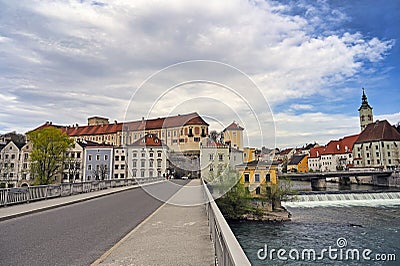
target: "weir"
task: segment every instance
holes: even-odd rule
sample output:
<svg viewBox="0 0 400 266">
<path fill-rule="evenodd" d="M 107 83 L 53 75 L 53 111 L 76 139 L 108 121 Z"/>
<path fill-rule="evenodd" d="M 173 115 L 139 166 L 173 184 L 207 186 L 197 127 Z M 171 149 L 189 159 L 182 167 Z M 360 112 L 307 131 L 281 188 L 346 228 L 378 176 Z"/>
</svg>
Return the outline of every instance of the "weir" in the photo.
<svg viewBox="0 0 400 266">
<path fill-rule="evenodd" d="M 294 207 L 302 207 L 327 206 L 337 206 L 335 205 L 344 206 L 354 205 L 358 206 L 381 205 L 400 205 L 400 191 L 344 191 L 346 192 L 338 191 L 333 191 L 324 193 L 318 192 L 306 192 L 302 194 L 298 195 L 294 195 L 290 200 L 283 202 L 283 206 Z"/>
</svg>

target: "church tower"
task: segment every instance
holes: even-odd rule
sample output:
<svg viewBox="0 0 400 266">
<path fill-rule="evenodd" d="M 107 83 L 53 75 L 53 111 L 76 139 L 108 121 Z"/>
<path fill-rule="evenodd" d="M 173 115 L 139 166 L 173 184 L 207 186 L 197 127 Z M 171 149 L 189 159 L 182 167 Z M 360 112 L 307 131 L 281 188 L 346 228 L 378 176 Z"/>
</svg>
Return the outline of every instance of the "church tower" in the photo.
<svg viewBox="0 0 400 266">
<path fill-rule="evenodd" d="M 357 110 L 359 111 L 360 123 L 361 131 L 363 131 L 369 124 L 373 123 L 373 115 L 372 110 L 373 108 L 369 105 L 365 91 L 363 87 L 362 102 L 362 103 L 359 109 Z"/>
</svg>

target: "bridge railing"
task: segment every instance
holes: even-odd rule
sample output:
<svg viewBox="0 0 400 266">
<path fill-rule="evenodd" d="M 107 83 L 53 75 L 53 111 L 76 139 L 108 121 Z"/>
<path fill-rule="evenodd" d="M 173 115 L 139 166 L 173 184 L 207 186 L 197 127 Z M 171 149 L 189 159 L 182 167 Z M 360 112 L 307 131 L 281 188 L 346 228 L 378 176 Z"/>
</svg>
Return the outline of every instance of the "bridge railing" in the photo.
<svg viewBox="0 0 400 266">
<path fill-rule="evenodd" d="M 115 180 L 91 181 L 75 183 L 65 183 L 54 185 L 45 185 L 25 187 L 9 188 L 0 189 L 0 207 L 15 204 L 26 203 L 58 197 L 63 197 L 83 193 L 87 193 L 104 189 L 141 184 L 162 180 L 162 177 L 155 177 L 153 178 L 145 178 L 127 179 Z"/>
<path fill-rule="evenodd" d="M 209 224 L 210 230 L 210 234 L 213 242 L 216 262 L 216 265 L 241 265 L 239 266 L 251 265 L 248 259 L 226 221 L 214 200 L 208 188 L 202 179 L 203 192 L 206 200 L 206 208 Z"/>
</svg>

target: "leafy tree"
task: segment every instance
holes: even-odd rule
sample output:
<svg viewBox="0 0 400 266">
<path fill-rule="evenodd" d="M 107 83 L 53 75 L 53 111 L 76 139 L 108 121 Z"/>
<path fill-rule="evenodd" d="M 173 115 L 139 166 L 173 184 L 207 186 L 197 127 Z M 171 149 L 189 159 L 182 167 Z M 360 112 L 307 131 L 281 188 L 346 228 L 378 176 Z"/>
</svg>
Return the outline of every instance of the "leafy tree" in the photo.
<svg viewBox="0 0 400 266">
<path fill-rule="evenodd" d="M 244 185 L 239 182 L 239 175 L 233 168 L 227 168 L 223 173 L 218 175 L 219 181 L 217 186 L 221 192 L 222 191 L 226 192 L 223 196 L 216 200 L 216 202 L 219 207 L 224 215 L 227 219 L 238 219 L 243 215 L 249 212 L 250 209 L 252 209 L 249 202 L 250 194 L 248 190 Z"/>
<path fill-rule="evenodd" d="M 28 139 L 33 145 L 30 158 L 31 160 L 30 169 L 35 185 L 45 185 L 53 183 L 57 174 L 61 174 L 65 158 L 65 154 L 68 148 L 72 147 L 73 140 L 69 138 L 67 134 L 56 128 L 52 127 L 50 127 L 32 131 L 28 133 Z"/>
<path fill-rule="evenodd" d="M 289 179 L 284 179 L 279 181 L 279 184 L 272 184 L 268 187 L 266 187 L 266 192 L 264 197 L 262 197 L 263 199 L 271 204 L 272 210 L 276 210 L 281 208 L 281 202 L 284 201 L 288 200 L 295 192 L 292 188 L 292 181 Z"/>
</svg>

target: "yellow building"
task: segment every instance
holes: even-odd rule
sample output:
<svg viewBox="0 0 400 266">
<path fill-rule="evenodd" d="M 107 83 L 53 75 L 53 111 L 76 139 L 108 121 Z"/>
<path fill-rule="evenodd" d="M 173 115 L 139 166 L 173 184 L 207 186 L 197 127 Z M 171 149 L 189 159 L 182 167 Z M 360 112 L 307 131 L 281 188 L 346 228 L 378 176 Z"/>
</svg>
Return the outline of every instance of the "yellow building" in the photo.
<svg viewBox="0 0 400 266">
<path fill-rule="evenodd" d="M 245 147 L 243 150 L 243 163 L 248 163 L 256 160 L 255 153 L 255 148 Z"/>
<path fill-rule="evenodd" d="M 273 184 L 278 184 L 277 170 L 275 165 L 270 165 L 263 161 L 259 161 L 253 160 L 253 161 L 246 163 L 241 164 L 236 166 L 236 170 L 239 172 L 240 178 L 239 182 L 248 188 L 251 194 L 255 195 L 259 195 L 265 189 Z"/>
<path fill-rule="evenodd" d="M 245 129 L 235 122 L 232 122 L 228 127 L 223 130 L 224 142 L 229 145 L 233 148 L 243 151 L 243 130 Z"/>
<path fill-rule="evenodd" d="M 304 173 L 308 172 L 308 155 L 294 155 L 289 162 L 287 166 L 287 171 L 289 172 L 293 172 Z"/>
</svg>

